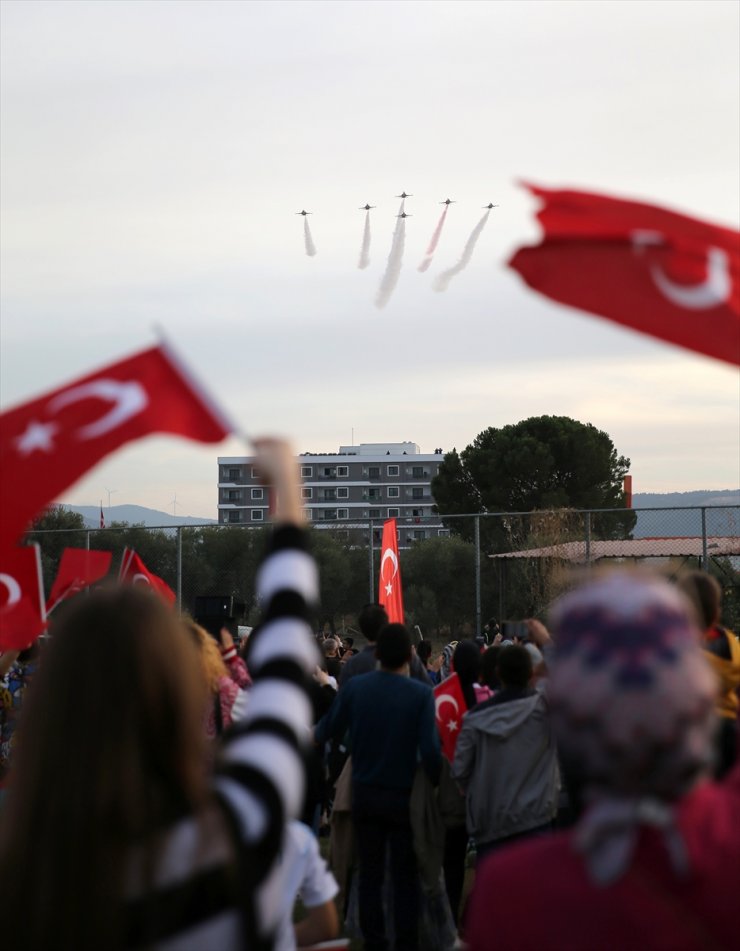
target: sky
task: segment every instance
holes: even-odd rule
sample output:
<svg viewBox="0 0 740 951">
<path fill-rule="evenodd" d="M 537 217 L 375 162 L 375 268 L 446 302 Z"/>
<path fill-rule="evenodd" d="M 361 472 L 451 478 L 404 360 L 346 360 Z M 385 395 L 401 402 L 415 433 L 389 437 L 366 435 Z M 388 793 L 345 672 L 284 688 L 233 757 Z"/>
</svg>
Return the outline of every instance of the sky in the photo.
<svg viewBox="0 0 740 951">
<path fill-rule="evenodd" d="M 517 182 L 590 190 L 647 201 L 734 228 L 740 225 L 740 5 L 730 0 L 451 2 L 291 2 L 3 0 L 0 8 L 0 401 L 5 409 L 153 344 L 160 325 L 213 396 L 249 435 L 281 433 L 300 451 L 336 451 L 340 444 L 410 440 L 426 451 L 466 447 L 480 431 L 537 415 L 567 415 L 605 430 L 630 462 L 635 493 L 740 487 L 740 378 L 730 365 L 665 344 L 537 296 L 505 263 L 516 248 L 537 242 L 536 203 Z M 250 451 L 236 437 L 209 447 L 169 437 L 150 437 L 109 457 L 59 499 L 70 504 L 138 504 L 183 515 L 216 517 L 218 458 Z M 389 258 L 402 190 L 409 192 L 401 269 L 384 308 L 375 305 Z M 495 203 L 466 268 L 437 293 L 433 283 L 457 262 L 487 203 Z M 447 197 L 453 198 L 431 266 L 418 271 Z M 366 202 L 371 203 L 369 266 L 358 269 Z M 300 209 L 306 209 L 316 255 L 307 255 Z"/>
</svg>

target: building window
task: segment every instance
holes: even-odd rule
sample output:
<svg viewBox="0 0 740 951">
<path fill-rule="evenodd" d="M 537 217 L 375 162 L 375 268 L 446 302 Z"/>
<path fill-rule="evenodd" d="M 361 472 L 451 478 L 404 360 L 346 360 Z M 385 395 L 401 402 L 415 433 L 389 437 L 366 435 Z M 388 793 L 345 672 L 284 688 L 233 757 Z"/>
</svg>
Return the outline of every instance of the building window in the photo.
<svg viewBox="0 0 740 951">
<path fill-rule="evenodd" d="M 236 523 L 240 522 L 240 517 L 241 513 L 237 510 L 230 510 L 228 513 L 228 519 L 229 523 Z"/>
<path fill-rule="evenodd" d="M 395 518 L 399 517 L 399 511 L 401 511 L 397 508 L 388 508 L 388 518 Z"/>
<path fill-rule="evenodd" d="M 400 490 L 398 486 L 389 486 L 387 489 L 388 498 L 398 498 L 400 494 Z"/>
<path fill-rule="evenodd" d="M 259 470 L 255 467 L 251 467 L 251 478 L 254 479 L 259 479 L 260 475 Z"/>
<path fill-rule="evenodd" d="M 264 513 L 262 509 L 253 509 L 251 512 L 251 521 L 264 521 Z"/>
<path fill-rule="evenodd" d="M 369 478 L 374 479 L 380 479 L 380 466 L 370 466 L 368 469 Z"/>
<path fill-rule="evenodd" d="M 374 509 L 370 509 L 369 512 L 368 517 L 372 519 L 376 518 L 380 518 L 380 509 L 376 508 Z"/>
<path fill-rule="evenodd" d="M 337 509 L 324 509 L 320 511 L 320 518 L 323 520 L 333 521 L 337 519 Z"/>
<path fill-rule="evenodd" d="M 424 478 L 424 472 L 423 467 L 419 466 L 413 466 L 412 469 L 412 478 Z"/>
<path fill-rule="evenodd" d="M 380 488 L 369 488 L 367 492 L 367 499 L 371 501 L 374 500 L 378 500 L 382 497 L 382 493 Z"/>
<path fill-rule="evenodd" d="M 348 478 L 348 466 L 337 466 L 336 470 L 336 474 L 338 478 Z"/>
<path fill-rule="evenodd" d="M 312 477 L 313 473 L 313 466 L 301 466 L 300 474 L 302 478 L 308 478 Z"/>
<path fill-rule="evenodd" d="M 229 481 L 237 481 L 240 477 L 240 468 L 228 468 L 228 477 Z"/>
<path fill-rule="evenodd" d="M 422 530 L 414 530 L 413 534 L 414 540 L 423 540 L 425 537 L 425 532 Z"/>
<path fill-rule="evenodd" d="M 312 499 L 312 492 L 313 491 L 311 487 L 301 487 L 301 499 Z"/>
<path fill-rule="evenodd" d="M 310 507 L 305 509 L 306 518 L 309 522 L 313 520 L 313 511 Z"/>
<path fill-rule="evenodd" d="M 437 533 L 439 537 L 449 537 L 450 535 L 450 530 L 448 529 L 439 529 Z"/>
<path fill-rule="evenodd" d="M 336 478 L 336 467 L 323 467 L 320 474 L 324 478 Z"/>
<path fill-rule="evenodd" d="M 348 509 L 344 508 L 337 509 L 337 519 L 348 519 Z"/>
<path fill-rule="evenodd" d="M 424 495 L 424 491 L 423 487 L 414 487 L 412 490 L 412 498 L 417 499 L 421 499 Z"/>
<path fill-rule="evenodd" d="M 338 487 L 336 491 L 338 499 L 349 499 L 349 489 L 346 487 Z"/>
<path fill-rule="evenodd" d="M 395 477 L 399 476 L 399 465 L 387 465 L 387 475 L 390 477 Z"/>
<path fill-rule="evenodd" d="M 320 494 L 319 497 L 321 501 L 332 501 L 336 499 L 336 490 L 333 488 L 327 489 L 320 490 Z"/>
<path fill-rule="evenodd" d="M 232 502 L 240 500 L 241 494 L 240 490 L 228 490 L 228 501 Z"/>
<path fill-rule="evenodd" d="M 412 516 L 415 517 L 423 517 L 424 515 L 424 510 L 422 509 L 412 509 Z"/>
<path fill-rule="evenodd" d="M 258 488 L 251 488 L 251 500 L 262 500 L 264 497 L 264 491 L 262 487 Z"/>
</svg>

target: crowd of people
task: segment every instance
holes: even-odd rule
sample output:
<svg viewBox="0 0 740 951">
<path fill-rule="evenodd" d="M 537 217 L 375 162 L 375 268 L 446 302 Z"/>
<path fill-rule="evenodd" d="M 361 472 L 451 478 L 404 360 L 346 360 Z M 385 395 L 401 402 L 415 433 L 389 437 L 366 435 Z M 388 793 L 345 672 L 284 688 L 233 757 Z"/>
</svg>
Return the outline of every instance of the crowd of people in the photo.
<svg viewBox="0 0 740 951">
<path fill-rule="evenodd" d="M 734 894 L 740 858 L 740 765 L 737 734 L 740 642 L 722 623 L 720 585 L 704 572 L 687 572 L 674 583 L 638 573 L 606 573 L 577 586 L 554 604 L 548 625 L 529 619 L 510 641 L 491 621 L 480 635 L 434 648 L 372 603 L 358 610 L 356 638 L 314 633 L 319 581 L 301 519 L 301 500 L 290 446 L 272 438 L 255 443 L 260 471 L 274 490 L 274 527 L 256 585 L 263 620 L 239 646 L 225 629 L 216 637 L 139 587 L 116 586 L 78 596 L 61 608 L 43 645 L 0 655 L 0 934 L 7 949 L 250 949 L 315 947 L 345 934 L 368 951 L 571 949 L 727 949 L 739 946 Z M 458 720 L 440 717 L 445 700 L 461 708 Z"/>
</svg>

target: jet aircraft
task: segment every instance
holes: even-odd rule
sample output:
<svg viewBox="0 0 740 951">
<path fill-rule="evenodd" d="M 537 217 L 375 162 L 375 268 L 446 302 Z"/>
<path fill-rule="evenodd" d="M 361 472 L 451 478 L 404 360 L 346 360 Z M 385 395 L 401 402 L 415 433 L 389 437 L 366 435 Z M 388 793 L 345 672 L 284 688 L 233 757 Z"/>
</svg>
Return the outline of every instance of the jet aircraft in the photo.
<svg viewBox="0 0 740 951">
<path fill-rule="evenodd" d="M 490 210 L 496 207 L 499 207 L 499 205 L 490 203 L 488 205 L 484 206 L 483 207 L 489 210 Z"/>
<path fill-rule="evenodd" d="M 408 214 L 404 211 L 396 216 L 396 217 L 401 218 L 411 217 L 413 215 Z"/>
<path fill-rule="evenodd" d="M 372 209 L 376 207 L 377 206 L 370 206 L 370 205 L 366 203 L 366 205 L 359 208 L 359 210 L 365 210 L 367 211 Z"/>
<path fill-rule="evenodd" d="M 452 203 L 456 203 L 456 200 L 451 200 L 448 198 L 444 201 L 440 202 L 440 204 L 444 204 L 448 206 Z"/>
<path fill-rule="evenodd" d="M 295 214 L 299 215 L 306 216 L 313 213 L 311 213 L 304 210 L 303 210 Z"/>
<path fill-rule="evenodd" d="M 413 195 L 408 194 L 403 191 L 400 195 L 394 196 L 400 198 L 405 199 L 409 197 L 413 197 Z"/>
</svg>

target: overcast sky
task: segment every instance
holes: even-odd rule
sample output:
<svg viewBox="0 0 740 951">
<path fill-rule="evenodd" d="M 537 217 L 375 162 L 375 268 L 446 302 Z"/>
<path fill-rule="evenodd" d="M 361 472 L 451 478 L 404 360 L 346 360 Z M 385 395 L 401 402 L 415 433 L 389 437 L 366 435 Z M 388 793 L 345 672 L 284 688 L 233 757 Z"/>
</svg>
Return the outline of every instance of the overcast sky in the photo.
<svg viewBox="0 0 740 951">
<path fill-rule="evenodd" d="M 416 441 L 424 450 L 463 448 L 482 430 L 542 414 L 568 415 L 606 430 L 631 462 L 635 492 L 740 487 L 740 386 L 736 370 L 548 301 L 529 290 L 505 262 L 517 246 L 536 242 L 535 204 L 515 182 L 521 179 L 642 199 L 736 228 L 740 221 L 740 5 L 732 1 L 584 2 L 265 2 L 2 0 L 0 150 L 2 250 L 0 396 L 7 407 L 151 344 L 160 323 L 213 394 L 251 435 L 275 431 L 291 436 L 298 451 L 330 451 L 354 441 Z M 176 493 L 179 514 L 216 517 L 217 455 L 240 455 L 246 448 L 233 439 L 217 447 L 153 437 L 115 455 L 66 493 L 62 501 L 82 504 L 133 503 L 170 511 Z M 403 189 L 410 193 L 402 271 L 387 306 L 375 307 Z M 456 263 L 487 202 L 496 203 L 467 268 L 441 294 L 432 290 L 435 277 Z M 446 198 L 454 198 L 430 270 L 418 271 Z M 370 266 L 358 270 L 365 202 L 372 204 Z M 305 255 L 302 209 L 308 210 L 316 256 Z"/>
</svg>

